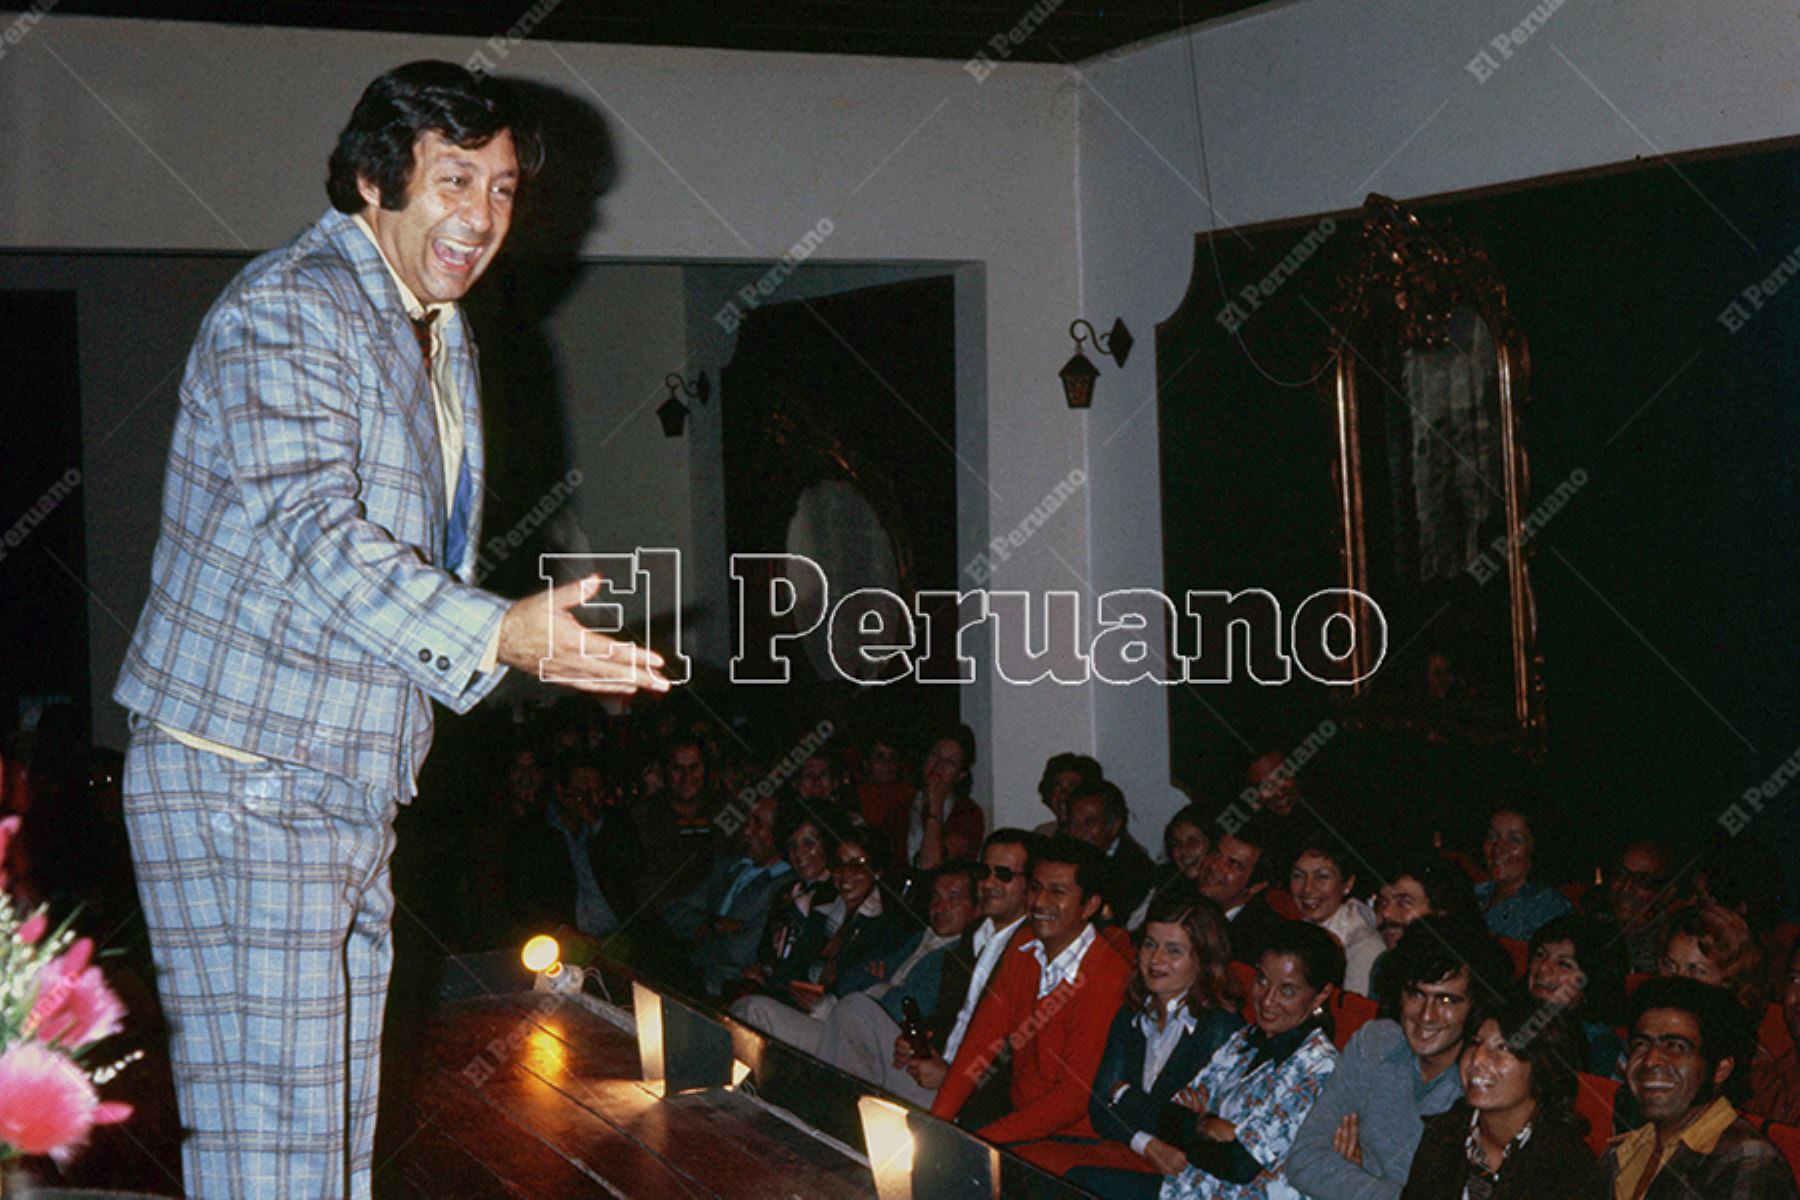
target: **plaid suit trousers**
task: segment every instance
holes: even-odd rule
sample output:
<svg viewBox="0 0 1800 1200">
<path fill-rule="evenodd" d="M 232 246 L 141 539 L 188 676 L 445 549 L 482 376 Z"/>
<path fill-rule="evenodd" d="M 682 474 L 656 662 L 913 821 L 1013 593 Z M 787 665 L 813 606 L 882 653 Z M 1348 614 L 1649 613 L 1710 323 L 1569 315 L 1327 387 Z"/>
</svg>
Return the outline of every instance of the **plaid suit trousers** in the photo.
<svg viewBox="0 0 1800 1200">
<path fill-rule="evenodd" d="M 242 764 L 182 744 L 141 720 L 130 742 L 124 782 L 125 811 L 140 895 L 147 916 L 160 996 L 168 1020 L 180 1112 L 188 1133 L 182 1149 L 188 1192 L 195 1197 L 252 1197 L 269 1200 L 370 1195 L 383 1009 L 391 965 L 392 894 L 388 874 L 396 804 L 371 788 L 308 769 L 274 763 Z"/>
</svg>

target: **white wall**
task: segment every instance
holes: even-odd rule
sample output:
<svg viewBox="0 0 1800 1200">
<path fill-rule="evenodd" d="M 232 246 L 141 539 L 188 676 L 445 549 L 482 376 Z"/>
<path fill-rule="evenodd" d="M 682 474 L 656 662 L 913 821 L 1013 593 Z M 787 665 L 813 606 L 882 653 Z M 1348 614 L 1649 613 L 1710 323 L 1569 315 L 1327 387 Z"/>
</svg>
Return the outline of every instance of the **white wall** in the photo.
<svg viewBox="0 0 1800 1200">
<path fill-rule="evenodd" d="M 1093 579 L 1098 587 L 1161 586 L 1159 492 L 1153 328 L 1174 312 L 1189 284 L 1196 233 L 1210 226 L 1196 151 L 1194 89 L 1203 113 L 1208 172 L 1219 225 L 1246 224 L 1356 207 L 1370 190 L 1405 199 L 1622 161 L 1795 134 L 1800 71 L 1793 0 L 1746 0 L 1702 5 L 1683 0 L 1567 0 L 1506 56 L 1492 44 L 1534 11 L 1531 0 L 1500 4 L 1462 0 L 1311 0 L 1265 8 L 1086 65 L 1080 109 L 1080 229 L 1085 309 L 1099 322 L 1120 314 L 1147 343 L 1122 373 L 1106 370 L 1092 420 L 1088 463 Z M 1131 796 L 1154 796 L 1167 774 L 1167 696 L 1151 687 L 1100 690 L 1094 697 L 1098 755 Z M 1483 83 L 1467 66 L 1485 49 L 1499 67 Z M 1154 836 L 1159 823 L 1147 812 L 1139 836 Z M 1195 285 L 1217 289 L 1209 272 Z"/>
<path fill-rule="evenodd" d="M 986 526 L 965 521 L 960 559 L 971 558 L 988 530 L 1006 532 L 1082 460 L 1086 418 L 1062 408 L 1053 375 L 1069 351 L 1064 328 L 1076 309 L 1074 93 L 1061 68 L 1006 65 L 979 84 L 954 63 L 523 42 L 501 68 L 589 99 L 605 114 L 621 169 L 583 251 L 612 259 L 774 260 L 826 216 L 835 227 L 814 262 L 953 261 L 982 264 L 986 403 L 958 491 L 987 495 Z M 415 57 L 467 58 L 474 40 L 190 25 L 48 16 L 0 64 L 0 247 L 245 249 L 280 243 L 323 211 L 324 158 L 358 91 L 382 70 Z M 1031 786 L 1047 753 L 1092 739 L 1091 699 L 1084 689 L 995 689 L 989 713 L 970 711 L 980 697 L 964 695 L 965 713 L 985 742 L 977 789 L 1001 822 L 1037 821 L 1040 812 Z M 1085 514 L 1071 505 L 999 573 L 991 586 L 1044 591 L 1088 572 Z"/>
</svg>

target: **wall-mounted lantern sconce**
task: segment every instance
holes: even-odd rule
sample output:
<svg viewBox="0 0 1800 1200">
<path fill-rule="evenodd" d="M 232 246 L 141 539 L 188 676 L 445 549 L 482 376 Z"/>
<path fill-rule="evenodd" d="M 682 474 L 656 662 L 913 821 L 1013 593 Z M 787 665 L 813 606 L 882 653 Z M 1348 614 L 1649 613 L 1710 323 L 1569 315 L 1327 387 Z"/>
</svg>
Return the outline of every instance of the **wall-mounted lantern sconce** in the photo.
<svg viewBox="0 0 1800 1200">
<path fill-rule="evenodd" d="M 1098 370 L 1082 351 L 1082 345 L 1090 339 L 1098 351 L 1112 358 L 1122 368 L 1135 341 L 1121 319 L 1116 319 L 1108 334 L 1100 335 L 1088 321 L 1078 318 L 1070 325 L 1070 336 L 1075 340 L 1075 352 L 1059 373 L 1066 402 L 1071 409 L 1086 409 L 1091 405 L 1095 383 L 1099 374 Z"/>
<path fill-rule="evenodd" d="M 704 405 L 710 400 L 711 384 L 707 375 L 703 370 L 693 382 L 686 381 L 676 372 L 666 376 L 665 385 L 669 387 L 670 394 L 656 411 L 666 437 L 681 437 L 690 410 L 680 397 L 684 395 L 697 399 Z"/>
</svg>

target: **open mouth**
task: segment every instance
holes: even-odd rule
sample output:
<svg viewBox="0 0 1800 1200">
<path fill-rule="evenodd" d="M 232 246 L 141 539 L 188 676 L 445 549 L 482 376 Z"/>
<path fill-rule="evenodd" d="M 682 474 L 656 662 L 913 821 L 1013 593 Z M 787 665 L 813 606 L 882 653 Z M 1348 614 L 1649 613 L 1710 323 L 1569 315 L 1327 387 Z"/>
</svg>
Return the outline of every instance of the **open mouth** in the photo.
<svg viewBox="0 0 1800 1200">
<path fill-rule="evenodd" d="M 461 273 L 470 271 L 482 253 L 482 247 L 444 238 L 436 238 L 431 243 L 434 258 L 440 265 L 453 272 Z"/>
</svg>

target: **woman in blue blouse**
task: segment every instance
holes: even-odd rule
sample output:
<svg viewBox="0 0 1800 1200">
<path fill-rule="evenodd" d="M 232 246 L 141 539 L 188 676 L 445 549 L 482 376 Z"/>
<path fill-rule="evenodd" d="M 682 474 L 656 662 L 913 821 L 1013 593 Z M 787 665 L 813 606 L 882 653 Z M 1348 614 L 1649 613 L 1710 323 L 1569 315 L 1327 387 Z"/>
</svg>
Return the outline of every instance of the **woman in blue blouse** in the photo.
<svg viewBox="0 0 1800 1200">
<path fill-rule="evenodd" d="M 1162 1181 L 1160 1170 L 1146 1157 L 1162 1109 L 1243 1023 L 1237 1012 L 1241 1001 L 1231 975 L 1229 935 L 1222 910 L 1184 880 L 1165 889 L 1153 900 L 1139 938 L 1138 967 L 1110 1029 L 1105 1051 L 1090 1093 L 1089 1118 L 1097 1137 L 1086 1141 L 1047 1141 L 1016 1149 L 1029 1160 L 1109 1200 L 1132 1200 L 1155 1197 Z"/>
<path fill-rule="evenodd" d="M 1527 816 L 1516 808 L 1501 807 L 1491 814 L 1483 842 L 1483 855 L 1491 879 L 1475 886 L 1475 893 L 1489 931 L 1498 936 L 1527 942 L 1539 927 L 1574 910 L 1570 902 L 1557 888 L 1531 877 L 1535 840 Z"/>
<path fill-rule="evenodd" d="M 1165 1172 L 1159 1194 L 1162 1200 L 1299 1200 L 1299 1193 L 1285 1180 L 1285 1161 L 1295 1136 L 1337 1063 L 1327 1005 L 1341 987 L 1346 960 L 1338 941 L 1319 926 L 1286 921 L 1265 942 L 1251 989 L 1255 1024 L 1235 1033 L 1163 1111 L 1147 1155 Z"/>
</svg>

